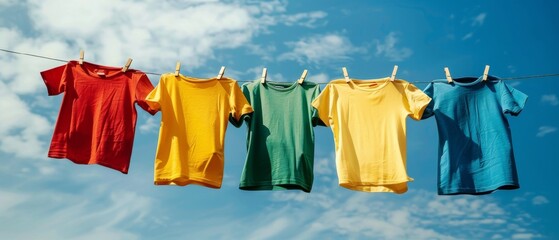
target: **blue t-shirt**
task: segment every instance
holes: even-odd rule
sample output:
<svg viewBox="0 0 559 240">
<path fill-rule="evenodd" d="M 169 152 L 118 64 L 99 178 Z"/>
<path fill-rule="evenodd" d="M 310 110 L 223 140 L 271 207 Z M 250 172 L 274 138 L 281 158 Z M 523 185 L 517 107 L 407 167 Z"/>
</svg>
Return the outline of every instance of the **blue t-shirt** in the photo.
<svg viewBox="0 0 559 240">
<path fill-rule="evenodd" d="M 486 82 L 474 77 L 456 78 L 453 83 L 447 83 L 446 79 L 433 81 L 423 91 L 432 98 L 422 117 L 424 119 L 434 115 L 436 119 L 439 135 L 439 146 L 438 191 L 439 195 L 462 194 L 486 194 L 499 189 L 518 189 L 519 185 L 512 144 L 511 131 L 505 114 L 516 116 L 521 112 L 527 99 L 527 95 L 509 86 L 496 77 L 489 76 Z"/>
</svg>

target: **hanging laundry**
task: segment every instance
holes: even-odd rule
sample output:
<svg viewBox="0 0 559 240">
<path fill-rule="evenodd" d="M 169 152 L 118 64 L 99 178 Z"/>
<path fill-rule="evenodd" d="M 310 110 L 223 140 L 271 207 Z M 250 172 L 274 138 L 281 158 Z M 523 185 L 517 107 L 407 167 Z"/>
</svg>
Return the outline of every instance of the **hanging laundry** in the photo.
<svg viewBox="0 0 559 240">
<path fill-rule="evenodd" d="M 314 133 L 313 128 L 319 120 L 315 110 L 311 105 L 312 100 L 318 96 L 320 89 L 317 84 L 308 82 L 297 83 L 271 82 L 260 83 L 260 79 L 250 83 L 246 83 L 242 87 L 243 92 L 255 111 L 246 122 L 248 127 L 247 146 L 247 156 L 239 188 L 245 190 L 274 190 L 297 189 L 307 192 L 311 191 L 313 180 L 314 152 Z"/>
<path fill-rule="evenodd" d="M 66 64 L 41 72 L 42 77 L 46 85 L 49 95 L 57 95 L 64 92 L 61 107 L 48 154 L 52 158 L 66 158 L 78 164 L 97 164 L 126 173 L 128 172 L 134 139 L 137 113 L 133 103 L 137 103 L 141 108 L 155 114 L 142 99 L 154 88 L 144 72 L 131 69 L 125 72 L 118 68 L 97 65 L 86 62 L 80 65 L 77 61 L 71 61 Z"/>
<path fill-rule="evenodd" d="M 447 83 L 447 80 L 435 80 L 426 87 L 424 92 L 434 99 L 425 110 L 423 118 L 435 116 L 439 133 L 439 145 L 438 194 L 442 195 L 459 194 L 487 194 L 499 189 L 518 189 L 519 185 L 512 144 L 511 130 L 505 114 L 516 116 L 521 112 L 527 99 L 527 95 L 507 85 L 497 77 L 489 76 L 487 81 L 482 81 L 482 77 L 477 78 L 473 77 L 455 78 L 452 83 Z"/>
<path fill-rule="evenodd" d="M 219 79 L 201 79 L 168 73 L 161 76 L 159 83 L 146 99 L 151 108 L 158 110 L 162 113 L 158 144 L 156 152 L 154 176 L 154 185 L 181 185 L 196 184 L 213 188 L 220 188 L 222 183 L 224 164 L 224 141 L 228 120 L 236 127 L 241 127 L 243 117 L 253 111 L 241 91 L 235 80 L 226 78 Z"/>
<path fill-rule="evenodd" d="M 348 83 L 344 80 L 333 80 L 326 86 L 324 90 L 312 104 L 318 111 L 322 123 L 332 128 L 336 150 L 336 164 L 340 186 L 353 190 L 369 192 L 386 192 L 403 193 L 407 191 L 407 182 L 414 180 L 406 174 L 406 129 L 405 122 L 407 115 L 418 121 L 421 117 L 424 109 L 431 99 L 412 84 L 403 80 L 390 81 L 390 78 L 367 80 L 354 80 L 348 78 Z"/>
</svg>

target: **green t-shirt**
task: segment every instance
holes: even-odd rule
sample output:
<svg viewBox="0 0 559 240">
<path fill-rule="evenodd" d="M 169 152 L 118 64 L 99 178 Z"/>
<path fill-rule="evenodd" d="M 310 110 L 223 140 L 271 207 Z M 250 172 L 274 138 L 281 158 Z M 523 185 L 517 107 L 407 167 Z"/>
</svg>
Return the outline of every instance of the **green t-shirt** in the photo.
<svg viewBox="0 0 559 240">
<path fill-rule="evenodd" d="M 257 80 L 242 85 L 242 91 L 254 110 L 251 116 L 244 119 L 248 126 L 247 145 L 247 156 L 239 188 L 243 190 L 274 190 L 299 189 L 306 192 L 310 192 L 313 181 L 314 149 L 314 133 L 313 128 L 318 120 L 317 113 L 310 103 L 320 94 L 320 88 L 316 83 L 304 82 L 302 84 L 286 82 L 267 82 L 263 84 Z"/>
</svg>

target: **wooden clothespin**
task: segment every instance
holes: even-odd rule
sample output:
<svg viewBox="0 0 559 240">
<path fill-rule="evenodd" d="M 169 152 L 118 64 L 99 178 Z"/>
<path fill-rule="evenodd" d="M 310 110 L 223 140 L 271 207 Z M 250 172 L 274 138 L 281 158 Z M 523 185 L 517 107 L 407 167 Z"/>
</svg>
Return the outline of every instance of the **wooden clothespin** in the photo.
<svg viewBox="0 0 559 240">
<path fill-rule="evenodd" d="M 82 65 L 84 61 L 84 50 L 80 50 L 79 60 L 79 64 Z"/>
<path fill-rule="evenodd" d="M 488 74 L 490 66 L 488 65 L 486 65 L 484 71 L 482 81 L 486 81 L 488 77 Z"/>
<path fill-rule="evenodd" d="M 267 73 L 267 68 L 263 68 L 263 70 L 261 78 L 261 82 L 263 85 L 266 81 Z"/>
<path fill-rule="evenodd" d="M 397 71 L 398 69 L 398 65 L 395 65 L 391 76 L 390 79 L 390 81 L 394 82 L 393 81 L 395 80 Z"/>
<path fill-rule="evenodd" d="M 308 72 L 307 69 L 305 69 L 302 74 L 300 78 L 299 78 L 297 82 L 299 83 L 297 84 L 303 84 L 304 81 L 306 77 Z"/>
<path fill-rule="evenodd" d="M 121 71 L 124 72 L 126 72 L 129 68 L 132 62 L 132 59 L 130 58 L 129 57 L 125 65 L 122 69 Z"/>
<path fill-rule="evenodd" d="M 350 80 L 346 67 L 342 67 L 342 71 L 345 79 L 347 84 L 348 82 L 349 84 Z"/>
<path fill-rule="evenodd" d="M 225 70 L 225 66 L 222 66 L 217 76 L 217 78 L 218 80 L 222 78 L 224 74 Z"/>
<path fill-rule="evenodd" d="M 451 78 L 450 72 L 448 67 L 445 67 L 444 70 L 446 77 L 448 83 L 452 83 L 453 81 L 452 76 Z"/>
<path fill-rule="evenodd" d="M 177 61 L 175 69 L 175 77 L 178 77 L 180 74 L 180 69 L 181 65 L 180 61 Z"/>
</svg>

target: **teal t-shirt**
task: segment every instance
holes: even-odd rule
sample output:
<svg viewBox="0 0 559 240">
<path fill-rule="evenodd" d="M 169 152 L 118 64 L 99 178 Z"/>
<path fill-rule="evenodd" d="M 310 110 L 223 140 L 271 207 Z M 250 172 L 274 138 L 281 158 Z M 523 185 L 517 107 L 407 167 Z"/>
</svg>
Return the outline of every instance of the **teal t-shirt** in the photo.
<svg viewBox="0 0 559 240">
<path fill-rule="evenodd" d="M 312 100 L 319 95 L 320 90 L 318 84 L 307 82 L 300 83 L 282 82 L 267 82 L 263 84 L 259 80 L 242 85 L 242 91 L 254 110 L 251 116 L 245 119 L 248 127 L 247 144 L 247 156 L 239 188 L 243 190 L 273 190 L 298 189 L 307 192 L 311 191 L 313 180 L 314 152 L 314 134 L 313 127 L 317 124 L 318 117 L 315 110 L 311 105 Z"/>
<path fill-rule="evenodd" d="M 505 113 L 515 116 L 521 112 L 527 99 L 527 95 L 509 86 L 496 77 L 489 76 L 487 81 L 474 77 L 456 78 L 453 83 L 449 83 L 445 80 L 435 80 L 426 87 L 424 92 L 433 99 L 423 114 L 423 119 L 435 115 L 439 134 L 439 146 L 438 191 L 439 195 L 464 194 L 486 194 L 498 189 L 515 189 L 519 188 L 517 172 L 513 150 L 511 132 Z"/>
</svg>

